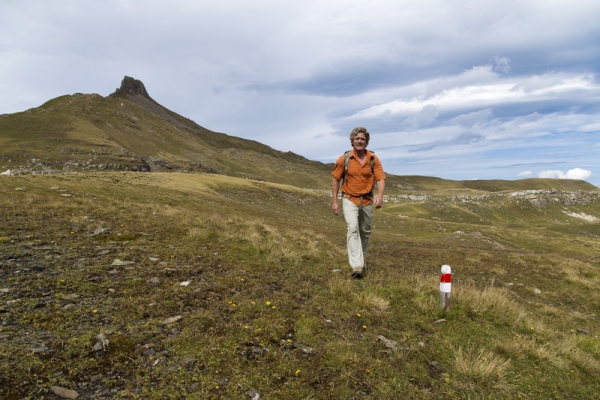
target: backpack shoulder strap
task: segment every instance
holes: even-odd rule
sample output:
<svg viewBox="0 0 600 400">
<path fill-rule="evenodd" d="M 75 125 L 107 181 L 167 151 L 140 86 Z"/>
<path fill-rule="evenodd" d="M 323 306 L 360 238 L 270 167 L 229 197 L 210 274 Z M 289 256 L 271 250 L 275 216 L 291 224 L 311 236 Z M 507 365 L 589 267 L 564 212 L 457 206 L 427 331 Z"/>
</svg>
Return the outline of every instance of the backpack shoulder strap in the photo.
<svg viewBox="0 0 600 400">
<path fill-rule="evenodd" d="M 343 182 L 345 179 L 347 172 L 348 165 L 349 163 L 351 150 L 349 150 L 344 153 L 345 159 L 344 164 L 344 168 L 342 177 L 341 181 Z"/>
</svg>

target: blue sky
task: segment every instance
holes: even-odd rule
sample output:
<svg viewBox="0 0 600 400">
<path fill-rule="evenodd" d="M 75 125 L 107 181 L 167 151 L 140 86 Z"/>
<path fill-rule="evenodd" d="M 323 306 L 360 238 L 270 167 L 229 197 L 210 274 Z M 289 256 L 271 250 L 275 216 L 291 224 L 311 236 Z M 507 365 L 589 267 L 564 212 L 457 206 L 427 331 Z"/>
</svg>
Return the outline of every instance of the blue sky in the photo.
<svg viewBox="0 0 600 400">
<path fill-rule="evenodd" d="M 0 13 L 0 114 L 24 111 L 60 95 L 80 92 L 107 95 L 116 89 L 125 75 L 141 80 L 152 97 L 161 104 L 211 130 L 258 141 L 282 151 L 292 151 L 314 160 L 331 162 L 349 146 L 348 134 L 354 126 L 366 126 L 372 135 L 369 147 L 379 155 L 387 172 L 400 175 L 425 175 L 457 180 L 544 177 L 584 179 L 600 187 L 600 7 L 598 0 L 517 0 L 326 1 L 224 0 L 219 1 L 175 0 L 168 2 L 153 0 L 1 0 Z"/>
</svg>

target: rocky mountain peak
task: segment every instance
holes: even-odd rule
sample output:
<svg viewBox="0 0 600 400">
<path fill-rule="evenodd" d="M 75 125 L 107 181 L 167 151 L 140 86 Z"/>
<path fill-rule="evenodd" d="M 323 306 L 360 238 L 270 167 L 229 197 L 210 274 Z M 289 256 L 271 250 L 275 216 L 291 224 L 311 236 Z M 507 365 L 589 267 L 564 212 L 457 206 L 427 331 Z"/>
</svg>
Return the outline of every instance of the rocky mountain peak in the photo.
<svg viewBox="0 0 600 400">
<path fill-rule="evenodd" d="M 132 95 L 141 95 L 147 98 L 151 98 L 150 97 L 143 83 L 139 80 L 137 80 L 131 77 L 125 76 L 122 81 L 119 91 Z"/>
</svg>

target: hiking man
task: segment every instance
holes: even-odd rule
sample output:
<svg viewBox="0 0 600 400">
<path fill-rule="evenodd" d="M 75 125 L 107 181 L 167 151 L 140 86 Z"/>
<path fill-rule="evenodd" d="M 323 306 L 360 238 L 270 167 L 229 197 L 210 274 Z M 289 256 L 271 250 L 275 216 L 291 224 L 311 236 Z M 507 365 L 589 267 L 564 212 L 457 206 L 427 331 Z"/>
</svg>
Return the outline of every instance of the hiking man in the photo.
<svg viewBox="0 0 600 400">
<path fill-rule="evenodd" d="M 343 213 L 347 224 L 347 246 L 349 261 L 352 271 L 352 277 L 361 279 L 367 268 L 365 261 L 372 227 L 373 203 L 377 209 L 383 206 L 383 195 L 385 187 L 385 176 L 383 168 L 377 156 L 366 149 L 371 136 L 365 127 L 357 127 L 350 133 L 350 141 L 353 149 L 348 151 L 337 159 L 332 175 L 332 210 L 335 215 L 339 214 L 338 194 L 340 183 L 343 179 L 342 194 Z M 372 195 L 377 182 L 377 196 Z"/>
</svg>

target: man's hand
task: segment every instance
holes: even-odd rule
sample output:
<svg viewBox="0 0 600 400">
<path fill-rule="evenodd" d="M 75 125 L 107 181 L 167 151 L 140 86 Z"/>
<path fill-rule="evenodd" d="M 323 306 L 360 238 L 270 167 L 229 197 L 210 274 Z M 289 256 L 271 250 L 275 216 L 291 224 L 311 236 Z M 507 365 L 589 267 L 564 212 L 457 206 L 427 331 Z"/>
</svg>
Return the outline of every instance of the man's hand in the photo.
<svg viewBox="0 0 600 400">
<path fill-rule="evenodd" d="M 339 205 L 336 199 L 332 203 L 332 208 L 331 206 L 332 212 L 336 215 L 340 214 L 339 213 Z"/>
<path fill-rule="evenodd" d="M 339 210 L 338 198 L 338 194 L 340 183 L 340 181 L 333 177 L 332 182 L 332 204 L 331 208 L 333 213 L 338 216 Z"/>
<path fill-rule="evenodd" d="M 383 198 L 385 187 L 385 179 L 384 179 L 377 181 L 377 196 L 374 200 L 374 202 L 376 209 L 378 209 L 382 207 L 383 203 Z"/>
<path fill-rule="evenodd" d="M 374 203 L 377 210 L 378 209 L 382 207 L 383 203 L 383 198 L 378 196 L 374 199 Z"/>
</svg>

